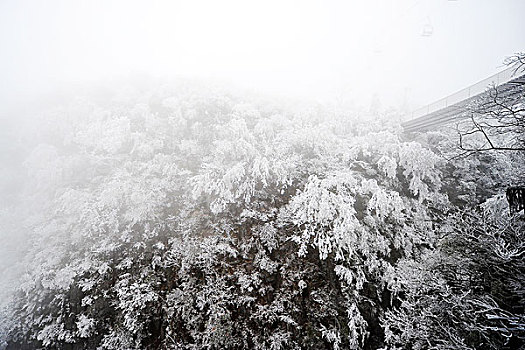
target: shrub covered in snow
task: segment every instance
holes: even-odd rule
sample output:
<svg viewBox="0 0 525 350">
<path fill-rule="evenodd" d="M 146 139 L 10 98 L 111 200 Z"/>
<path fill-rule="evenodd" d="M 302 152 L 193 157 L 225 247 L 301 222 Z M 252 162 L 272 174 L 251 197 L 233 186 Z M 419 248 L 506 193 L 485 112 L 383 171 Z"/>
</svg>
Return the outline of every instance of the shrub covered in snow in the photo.
<svg viewBox="0 0 525 350">
<path fill-rule="evenodd" d="M 454 208 L 443 193 L 445 160 L 421 143 L 404 141 L 393 126 L 373 131 L 345 115 L 335 115 L 322 108 L 293 109 L 247 97 L 182 85 L 175 89 L 162 88 L 152 92 L 118 94 L 103 103 L 81 98 L 53 112 L 49 128 L 38 128 L 34 139 L 39 141 L 25 161 L 31 177 L 21 204 L 33 208 L 23 224 L 30 228 L 28 253 L 23 263 L 25 273 L 4 316 L 1 335 L 10 348 L 97 349 L 245 349 L 379 348 L 386 345 L 417 348 L 455 346 L 488 337 L 492 345 L 519 327 L 521 309 L 505 309 L 495 294 L 473 292 L 450 284 L 448 272 L 478 279 L 483 260 L 471 256 L 468 249 L 478 243 L 487 255 L 498 249 L 495 262 L 511 261 L 516 273 L 523 272 L 522 254 L 509 245 L 522 238 L 498 235 L 442 237 L 443 226 L 459 232 L 470 227 L 457 217 L 445 218 Z M 502 283 L 512 282 L 514 296 L 522 292 L 522 280 L 509 281 L 502 275 Z M 467 327 L 450 333 L 457 318 Z M 468 265 L 453 262 L 457 255 Z M 471 223 L 483 227 L 490 224 L 481 221 Z M 436 336 L 424 345 L 424 336 Z"/>
</svg>

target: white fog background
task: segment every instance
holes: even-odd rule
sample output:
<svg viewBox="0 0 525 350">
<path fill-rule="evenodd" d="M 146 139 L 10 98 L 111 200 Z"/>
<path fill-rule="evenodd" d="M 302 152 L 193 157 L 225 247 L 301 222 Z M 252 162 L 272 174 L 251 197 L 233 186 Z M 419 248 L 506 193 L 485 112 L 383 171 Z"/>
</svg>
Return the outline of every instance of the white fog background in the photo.
<svg viewBox="0 0 525 350">
<path fill-rule="evenodd" d="M 438 0 L 284 1 L 280 0 L 246 1 L 241 0 L 143 1 L 0 0 L 0 193 L 3 206 L 22 184 L 19 176 L 23 171 L 20 147 L 15 142 L 17 125 L 40 117 L 39 108 L 47 99 L 57 101 L 83 87 L 115 85 L 128 79 L 159 79 L 196 78 L 206 81 L 218 81 L 262 93 L 325 102 L 342 99 L 367 109 L 373 96 L 384 106 L 402 107 L 408 111 L 452 93 L 501 70 L 504 58 L 523 49 L 525 42 L 525 0 Z M 3 270 L 13 262 L 12 249 L 23 242 L 17 242 L 16 232 L 1 232 L 0 261 Z"/>
<path fill-rule="evenodd" d="M 366 106 L 371 96 L 377 95 L 384 106 L 406 104 L 412 108 L 431 102 L 501 70 L 503 58 L 522 49 L 525 38 L 525 2 L 520 0 L 455 0 L 279 1 L 275 0 L 259 1 L 134 1 L 25 1 L 1 0 L 0 5 L 0 93 L 3 110 L 30 97 L 46 94 L 80 84 L 103 80 L 107 82 L 127 76 L 152 77 L 171 77 L 176 76 L 212 78 L 267 92 L 305 97 L 322 100 L 343 96 Z M 422 36 L 429 28 L 432 35 Z"/>
</svg>

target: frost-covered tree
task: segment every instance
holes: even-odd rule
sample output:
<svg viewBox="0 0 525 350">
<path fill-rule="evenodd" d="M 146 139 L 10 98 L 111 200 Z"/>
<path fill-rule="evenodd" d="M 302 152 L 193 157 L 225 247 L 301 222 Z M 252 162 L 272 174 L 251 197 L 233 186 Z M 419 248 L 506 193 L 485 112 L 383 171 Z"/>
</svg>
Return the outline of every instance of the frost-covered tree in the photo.
<svg viewBox="0 0 525 350">
<path fill-rule="evenodd" d="M 521 146 L 523 110 L 523 87 L 518 85 L 517 94 L 501 96 L 496 88 L 489 90 L 489 99 L 474 102 L 470 120 L 461 123 L 469 128 L 460 130 L 459 146 L 457 136 L 440 130 L 419 135 L 417 139 L 448 160 L 442 172 L 442 187 L 453 205 L 448 215 L 436 223 L 438 227 L 435 249 L 427 251 L 419 260 L 402 259 L 396 267 L 399 285 L 394 293 L 400 303 L 386 312 L 382 322 L 385 332 L 385 341 L 389 347 L 401 349 L 515 349 L 524 348 L 525 336 L 524 332 L 525 310 L 523 299 L 525 291 L 525 252 L 523 243 L 525 229 L 523 213 L 511 214 L 505 196 L 506 187 L 524 184 L 525 156 Z M 517 55 L 512 63 L 523 65 L 523 55 Z"/>
<path fill-rule="evenodd" d="M 482 152 L 525 152 L 525 83 L 522 78 L 525 74 L 525 53 L 518 53 L 506 59 L 504 63 L 511 67 L 515 78 L 511 84 L 512 88 L 491 86 L 483 96 L 473 101 L 467 109 L 467 120 L 457 124 L 458 146 L 463 156 Z"/>
<path fill-rule="evenodd" d="M 120 92 L 102 101 L 86 97 L 54 110 L 31 138 L 35 145 L 26 160 L 29 178 L 23 204 L 31 209 L 25 225 L 29 231 L 28 253 L 22 264 L 25 272 L 6 315 L 2 333 L 9 348 L 92 349 L 231 349 L 380 348 L 390 339 L 380 322 L 404 299 L 405 264 L 418 262 L 433 251 L 437 243 L 436 225 L 451 207 L 442 192 L 443 159 L 421 143 L 403 141 L 392 126 L 380 131 L 319 107 L 291 108 L 243 95 L 181 84 L 175 88 Z"/>
<path fill-rule="evenodd" d="M 443 228 L 445 234 L 439 242 L 437 250 L 429 252 L 422 261 L 404 261 L 398 265 L 399 286 L 401 303 L 397 308 L 387 311 L 383 323 L 386 329 L 386 342 L 394 348 L 435 349 L 517 349 L 525 346 L 525 305 L 523 296 L 525 292 L 525 226 L 522 217 L 509 215 L 508 207 L 503 196 L 497 196 L 487 201 L 479 210 L 468 210 L 450 217 Z"/>
</svg>

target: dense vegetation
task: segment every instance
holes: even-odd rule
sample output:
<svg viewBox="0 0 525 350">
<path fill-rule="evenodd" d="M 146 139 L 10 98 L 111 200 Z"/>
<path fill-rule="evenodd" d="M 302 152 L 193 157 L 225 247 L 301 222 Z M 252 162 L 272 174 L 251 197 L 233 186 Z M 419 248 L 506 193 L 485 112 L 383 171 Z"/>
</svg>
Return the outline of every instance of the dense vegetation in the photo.
<svg viewBox="0 0 525 350">
<path fill-rule="evenodd" d="M 19 247 L 25 254 L 19 266 L 24 272 L 3 309 L 0 339 L 8 349 L 402 349 L 484 349 L 517 348 L 525 345 L 525 227 L 522 215 L 510 215 L 502 193 L 507 185 L 523 180 L 523 154 L 487 153 L 447 161 L 454 151 L 450 134 L 428 133 L 415 140 L 405 140 L 392 112 L 361 123 L 351 115 L 316 106 L 297 108 L 230 92 L 185 85 L 149 91 L 121 91 L 105 98 L 80 98 L 47 114 L 24 141 L 32 147 L 25 161 L 28 176 L 24 192 L 2 214 L 3 229 L 18 230 L 27 243 Z M 15 216 L 23 223 L 8 223 Z"/>
</svg>

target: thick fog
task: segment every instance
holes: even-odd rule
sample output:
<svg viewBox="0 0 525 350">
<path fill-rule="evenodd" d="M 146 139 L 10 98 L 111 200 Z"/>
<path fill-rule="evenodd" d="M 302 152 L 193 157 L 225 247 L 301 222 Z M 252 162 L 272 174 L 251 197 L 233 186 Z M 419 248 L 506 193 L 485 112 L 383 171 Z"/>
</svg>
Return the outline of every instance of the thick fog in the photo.
<svg viewBox="0 0 525 350">
<path fill-rule="evenodd" d="M 511 110 L 524 99 L 512 101 L 500 115 L 522 118 L 519 124 L 509 123 L 514 144 L 500 148 L 512 153 L 470 162 L 443 163 L 459 155 L 440 151 L 456 142 L 447 135 L 421 137 L 420 143 L 404 139 L 400 122 L 411 118 L 410 112 L 505 69 L 504 59 L 525 49 L 525 0 L 262 0 L 148 0 L 0 0 L 0 348 L 82 348 L 123 348 L 160 347 L 159 338 L 174 348 L 188 340 L 196 348 L 236 348 L 229 332 L 215 332 L 221 321 L 189 321 L 187 337 L 176 321 L 165 321 L 182 309 L 204 315 L 200 302 L 174 303 L 202 292 L 200 284 L 180 293 L 170 277 L 183 287 L 200 280 L 190 274 L 209 263 L 220 260 L 223 285 L 205 281 L 232 300 L 246 292 L 242 303 L 260 303 L 261 313 L 255 323 L 231 316 L 238 325 L 266 330 L 268 318 L 280 323 L 282 339 L 269 346 L 264 334 L 258 348 L 278 348 L 296 341 L 289 330 L 301 323 L 310 334 L 309 322 L 334 319 L 330 307 L 347 316 L 350 338 L 317 324 L 313 335 L 336 347 L 360 348 L 370 333 L 369 348 L 385 344 L 389 329 L 378 331 L 380 320 L 400 324 L 393 313 L 371 311 L 368 316 L 360 303 L 373 295 L 386 303 L 409 293 L 401 289 L 401 275 L 417 271 L 396 262 L 424 257 L 423 252 L 440 246 L 433 239 L 450 228 L 440 221 L 450 213 L 487 201 L 493 219 L 509 219 L 501 189 L 523 181 L 522 160 L 523 142 L 523 110 Z M 305 311 L 294 320 L 283 305 L 273 305 L 274 288 L 292 304 L 303 297 L 322 310 L 307 319 Z M 506 263 L 525 253 L 506 253 L 522 236 L 512 240 L 494 239 L 485 249 L 503 254 Z M 347 284 L 356 287 L 344 312 L 338 308 Z M 322 280 L 319 294 L 310 293 L 309 271 Z M 268 284 L 263 294 L 252 298 L 252 283 Z M 154 308 L 163 315 L 141 320 L 153 303 L 163 301 Z M 380 271 L 375 293 L 363 292 Z M 419 277 L 410 275 L 413 291 L 422 291 Z M 318 343 L 300 343 L 295 348 L 320 348 Z M 320 259 L 307 253 L 316 243 Z M 86 314 L 69 312 L 67 301 Z M 449 294 L 445 280 L 433 282 Z M 230 289 L 230 271 L 239 278 Z M 456 220 L 467 228 L 479 223 Z M 167 276 L 180 267 L 181 276 Z M 323 279 L 330 272 L 330 287 Z M 226 315 L 220 310 L 205 315 Z M 380 335 L 371 334 L 366 322 Z M 252 248 L 259 252 L 248 260 Z M 497 329 L 489 322 L 484 330 Z M 144 283 L 132 282 L 139 275 Z M 308 255 L 308 270 L 302 269 Z"/>
<path fill-rule="evenodd" d="M 377 95 L 384 104 L 398 105 L 403 99 L 413 107 L 428 103 L 498 71 L 504 58 L 520 50 L 524 42 L 525 24 L 520 15 L 525 12 L 525 2 L 517 0 L 461 0 L 290 1 L 127 1 L 7 1 L 0 2 L 0 68 L 2 83 L 0 92 L 3 104 L 59 89 L 67 89 L 73 84 L 111 79 L 127 76 L 194 76 L 219 79 L 262 90 L 321 99 L 344 94 L 359 102 Z"/>
</svg>

